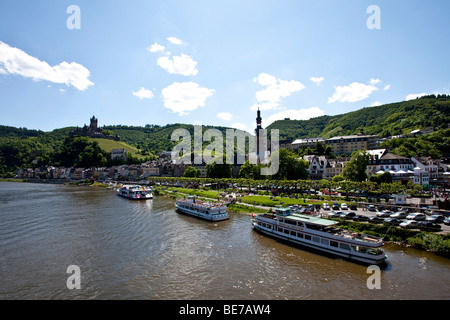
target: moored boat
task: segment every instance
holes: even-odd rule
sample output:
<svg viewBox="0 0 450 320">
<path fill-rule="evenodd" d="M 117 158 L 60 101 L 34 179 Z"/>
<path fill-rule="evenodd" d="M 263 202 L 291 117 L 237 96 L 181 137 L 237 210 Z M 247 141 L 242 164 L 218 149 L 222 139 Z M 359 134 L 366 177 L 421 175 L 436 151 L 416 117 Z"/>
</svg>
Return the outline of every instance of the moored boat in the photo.
<svg viewBox="0 0 450 320">
<path fill-rule="evenodd" d="M 369 235 L 366 235 L 335 227 L 338 222 L 331 220 L 305 215 L 293 213 L 290 208 L 277 208 L 274 214 L 265 214 L 259 215 L 252 219 L 252 224 L 254 229 L 266 235 L 298 245 L 306 247 L 354 261 L 371 265 L 377 265 L 385 263 L 387 257 L 381 248 L 384 244 L 383 239 Z"/>
<path fill-rule="evenodd" d="M 146 200 L 151 199 L 153 198 L 152 189 L 146 186 L 134 185 L 125 185 L 121 187 L 120 187 L 117 192 L 118 195 L 128 199 L 135 200 Z"/>
<path fill-rule="evenodd" d="M 226 210 L 227 209 L 226 205 L 221 202 L 214 202 L 202 201 L 197 199 L 193 196 L 189 196 L 184 199 L 178 199 L 175 205 L 177 210 L 180 212 L 200 218 L 211 221 L 219 221 L 229 219 L 229 215 Z"/>
</svg>

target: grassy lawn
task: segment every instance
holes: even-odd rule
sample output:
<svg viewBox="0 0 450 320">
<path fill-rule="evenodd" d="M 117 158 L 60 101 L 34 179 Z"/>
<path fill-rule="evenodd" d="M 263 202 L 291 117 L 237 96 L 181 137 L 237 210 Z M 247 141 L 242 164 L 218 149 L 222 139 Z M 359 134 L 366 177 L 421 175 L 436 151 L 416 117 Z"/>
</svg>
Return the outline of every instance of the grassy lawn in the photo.
<svg viewBox="0 0 450 320">
<path fill-rule="evenodd" d="M 177 188 L 168 188 L 167 190 L 172 192 L 175 190 L 180 193 L 191 195 L 195 195 L 201 197 L 209 198 L 212 199 L 217 200 L 220 195 L 220 191 L 207 190 L 209 191 L 195 189 Z"/>
<path fill-rule="evenodd" d="M 96 141 L 102 150 L 109 152 L 114 149 L 126 149 L 128 153 L 129 151 L 135 157 L 142 159 L 146 157 L 137 153 L 138 149 L 137 148 L 127 144 L 127 143 L 120 141 L 116 141 L 107 139 L 95 138 L 89 138 L 90 143 L 91 142 Z"/>
<path fill-rule="evenodd" d="M 253 195 L 249 196 L 245 196 L 241 198 L 243 203 L 253 204 L 263 206 L 273 207 L 283 202 L 282 206 L 286 207 L 292 205 L 298 205 L 316 204 L 321 205 L 324 203 L 328 203 L 330 204 L 335 201 L 324 200 L 319 200 L 305 199 L 306 202 L 303 201 L 303 199 L 296 199 L 284 197 L 273 197 L 273 201 L 269 196 L 264 196 Z M 346 201 L 336 201 L 336 202 L 340 203 Z M 350 204 L 350 201 L 345 203 Z"/>
</svg>

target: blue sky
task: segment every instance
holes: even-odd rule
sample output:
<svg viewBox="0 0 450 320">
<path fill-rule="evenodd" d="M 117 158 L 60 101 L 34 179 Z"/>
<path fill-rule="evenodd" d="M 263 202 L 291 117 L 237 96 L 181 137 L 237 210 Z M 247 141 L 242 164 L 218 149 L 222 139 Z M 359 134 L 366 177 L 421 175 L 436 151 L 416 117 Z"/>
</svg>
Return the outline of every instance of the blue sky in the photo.
<svg viewBox="0 0 450 320">
<path fill-rule="evenodd" d="M 340 114 L 370 106 L 406 100 L 422 94 L 439 93 L 450 94 L 449 57 L 450 48 L 448 16 L 450 1 L 322 0 L 318 1 L 282 0 L 201 1 L 197 0 L 131 1 L 98 0 L 94 1 L 1 0 L 0 5 L 0 124 L 47 131 L 68 126 L 83 126 L 93 114 L 99 119 L 99 125 L 133 125 L 185 123 L 236 127 L 251 131 L 255 128 L 256 108 L 261 107 L 264 127 L 277 118 L 306 119 L 311 117 Z M 366 10 L 372 5 L 379 6 L 380 29 L 369 29 L 366 23 L 375 12 Z M 66 21 L 79 23 L 80 29 L 69 29 Z M 78 16 L 67 8 L 74 4 L 81 10 Z"/>
</svg>

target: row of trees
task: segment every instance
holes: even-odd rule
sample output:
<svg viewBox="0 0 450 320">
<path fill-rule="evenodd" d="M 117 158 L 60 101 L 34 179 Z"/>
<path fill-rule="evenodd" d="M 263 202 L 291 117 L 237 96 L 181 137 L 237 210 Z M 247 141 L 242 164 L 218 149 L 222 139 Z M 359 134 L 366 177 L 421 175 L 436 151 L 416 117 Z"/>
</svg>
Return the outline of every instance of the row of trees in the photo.
<svg viewBox="0 0 450 320">
<path fill-rule="evenodd" d="M 225 188 L 249 188 L 257 190 L 264 190 L 269 191 L 273 189 L 278 189 L 282 192 L 288 194 L 294 194 L 303 193 L 306 191 L 313 191 L 324 190 L 325 194 L 331 195 L 331 189 L 337 189 L 346 194 L 355 194 L 355 196 L 403 193 L 413 193 L 422 190 L 422 186 L 413 184 L 413 183 L 405 185 L 395 182 L 387 183 L 383 182 L 378 184 L 372 181 L 354 182 L 356 181 L 330 181 L 325 179 L 319 180 L 287 180 L 265 179 L 260 180 L 244 178 L 207 178 L 185 177 L 148 177 L 149 181 L 162 183 L 166 183 L 170 185 L 184 184 L 185 185 L 200 185 L 205 184 L 212 185 L 214 184 L 223 186 Z"/>
</svg>

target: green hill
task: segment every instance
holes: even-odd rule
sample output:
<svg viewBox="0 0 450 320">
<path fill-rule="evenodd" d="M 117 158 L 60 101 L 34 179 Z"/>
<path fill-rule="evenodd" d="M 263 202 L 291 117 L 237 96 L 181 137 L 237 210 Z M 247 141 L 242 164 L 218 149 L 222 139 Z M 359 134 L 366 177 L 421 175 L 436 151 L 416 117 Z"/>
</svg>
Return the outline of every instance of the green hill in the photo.
<svg viewBox="0 0 450 320">
<path fill-rule="evenodd" d="M 326 139 L 334 136 L 358 134 L 362 131 L 366 134 L 378 135 L 383 138 L 384 137 L 407 134 L 416 129 L 420 129 L 431 127 L 437 129 L 446 128 L 450 122 L 450 96 L 446 95 L 432 95 L 408 101 L 393 103 L 375 107 L 369 107 L 345 114 L 333 116 L 324 116 L 307 120 L 280 120 L 271 124 L 267 129 L 280 129 L 280 139 L 295 139 L 309 137 L 322 137 Z"/>
</svg>

